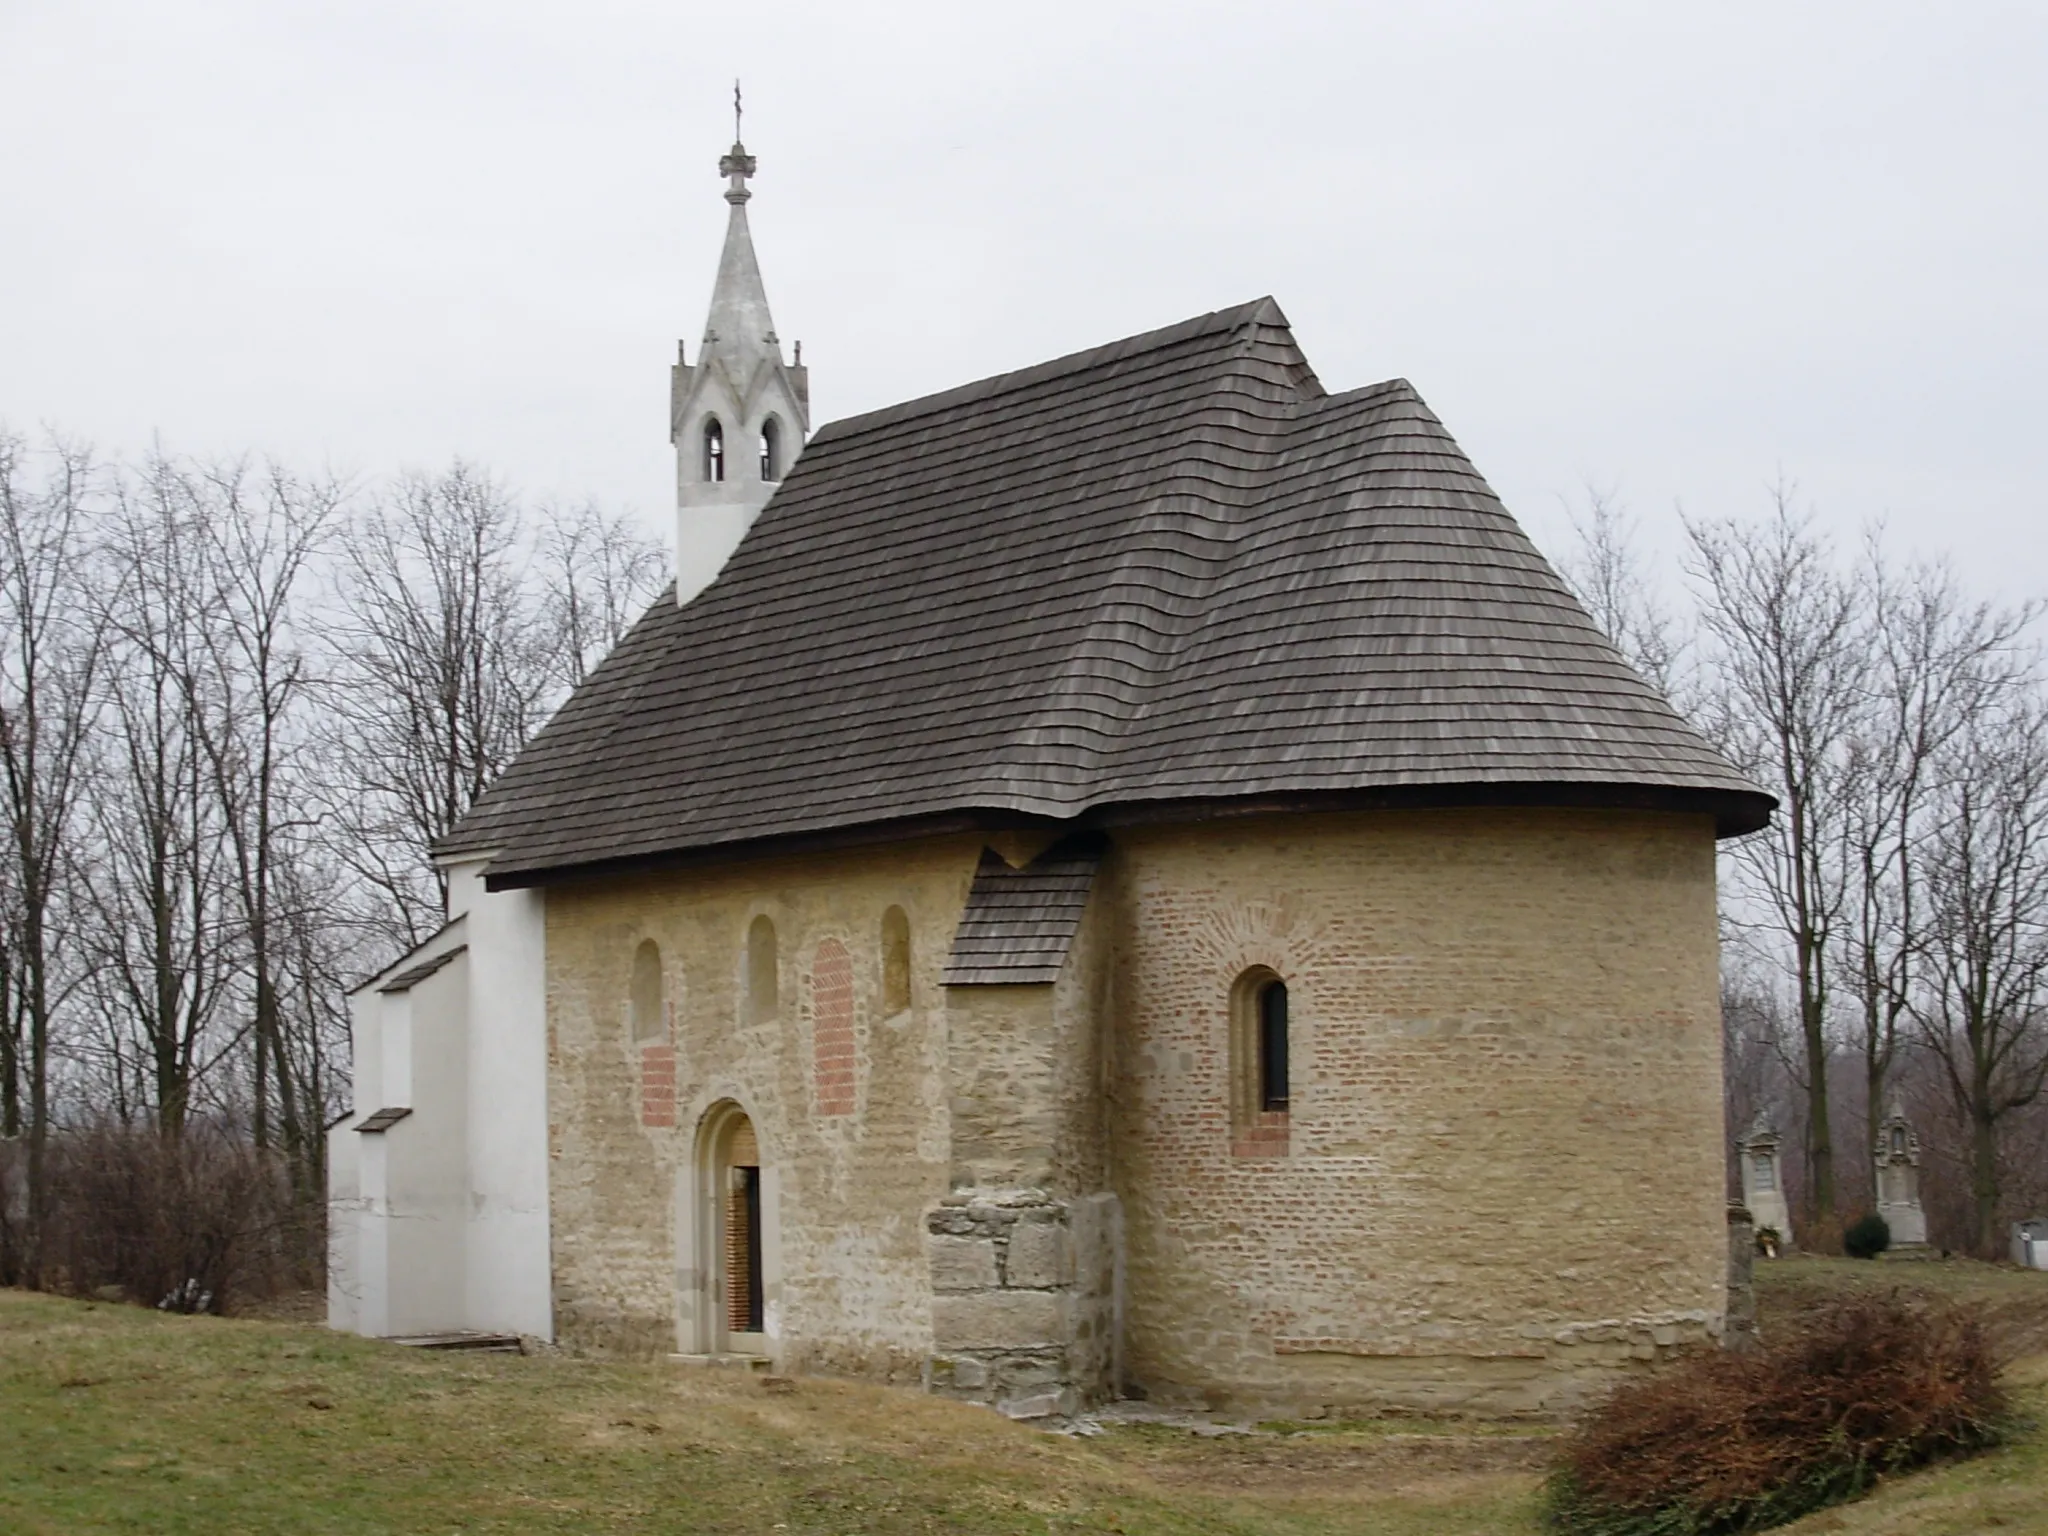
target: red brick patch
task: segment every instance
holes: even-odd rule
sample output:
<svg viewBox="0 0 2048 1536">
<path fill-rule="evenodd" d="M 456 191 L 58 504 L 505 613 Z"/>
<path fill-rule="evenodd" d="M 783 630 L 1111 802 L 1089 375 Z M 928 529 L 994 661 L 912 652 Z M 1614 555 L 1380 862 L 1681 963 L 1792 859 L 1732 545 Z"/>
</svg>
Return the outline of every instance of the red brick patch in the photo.
<svg viewBox="0 0 2048 1536">
<path fill-rule="evenodd" d="M 853 967 L 850 954 L 842 942 L 828 938 L 818 948 L 812 975 L 815 1077 L 818 1112 L 822 1115 L 851 1114 L 856 1106 Z"/>
<path fill-rule="evenodd" d="M 676 1120 L 676 1051 L 672 1045 L 658 1044 L 644 1047 L 641 1052 L 640 1092 L 641 1096 L 640 1115 L 643 1126 L 654 1128 L 672 1128 Z"/>
<path fill-rule="evenodd" d="M 1233 1156 L 1246 1158 L 1285 1157 L 1289 1151 L 1290 1136 L 1288 1112 L 1282 1111 L 1261 1111 L 1233 1137 L 1231 1150 Z"/>
</svg>

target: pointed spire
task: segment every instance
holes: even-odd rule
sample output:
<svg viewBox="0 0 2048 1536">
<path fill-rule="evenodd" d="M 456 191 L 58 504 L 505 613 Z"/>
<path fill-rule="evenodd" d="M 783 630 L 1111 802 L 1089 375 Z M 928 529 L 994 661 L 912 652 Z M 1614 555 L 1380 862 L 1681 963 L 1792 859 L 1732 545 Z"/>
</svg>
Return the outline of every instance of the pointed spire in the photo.
<svg viewBox="0 0 2048 1536">
<path fill-rule="evenodd" d="M 742 99 L 735 81 L 735 136 L 730 151 L 719 160 L 719 172 L 727 181 L 728 227 L 699 353 L 693 365 L 680 351 L 671 379 L 670 429 L 677 456 L 677 601 L 687 602 L 713 580 L 801 451 L 809 421 L 808 375 L 801 362 L 785 363 L 775 330 L 747 219 L 748 181 L 758 169 L 742 138 Z"/>
<path fill-rule="evenodd" d="M 751 365 L 765 352 L 772 352 L 779 363 L 780 350 L 752 241 L 745 206 L 752 195 L 746 183 L 757 171 L 757 158 L 749 154 L 738 134 L 741 118 L 739 87 L 736 80 L 734 102 L 736 137 L 730 151 L 719 160 L 719 171 L 730 183 L 724 195 L 730 207 L 728 228 L 704 335 L 704 360 L 719 356 L 751 373 Z"/>
</svg>

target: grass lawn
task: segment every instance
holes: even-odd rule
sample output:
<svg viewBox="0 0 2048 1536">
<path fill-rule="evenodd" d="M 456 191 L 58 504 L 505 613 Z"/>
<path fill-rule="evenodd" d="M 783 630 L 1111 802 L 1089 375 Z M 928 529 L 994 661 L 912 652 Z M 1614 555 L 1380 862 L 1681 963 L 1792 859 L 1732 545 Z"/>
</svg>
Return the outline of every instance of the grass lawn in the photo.
<svg viewBox="0 0 2048 1536">
<path fill-rule="evenodd" d="M 1374 1424 L 1349 1432 L 1216 1440 L 1151 1427 L 1075 1441 L 1012 1424 L 989 1412 L 903 1391 L 811 1379 L 775 1391 L 739 1374 L 672 1366 L 421 1352 L 327 1333 L 315 1326 L 191 1318 L 0 1291 L 0 1532 L 15 1533 L 697 1532 L 886 1533 L 1106 1532 L 1141 1533 L 1485 1533 L 1522 1531 L 1543 1437 L 1449 1430 L 1411 1436 Z"/>
<path fill-rule="evenodd" d="M 1524 1428 L 1383 1422 L 1214 1439 L 1156 1425 L 1121 1428 L 1094 1439 L 1055 1438 L 979 1410 L 903 1391 L 813 1379 L 770 1387 L 736 1374 L 653 1364 L 427 1353 L 340 1336 L 303 1324 L 169 1317 L 131 1308 L 0 1292 L 0 1533 L 708 1532 L 883 1533 L 1081 1532 L 1427 1536 L 1526 1532 L 1549 1436 Z M 1976 1462 L 1903 1480 L 1860 1505 L 1810 1518 L 1793 1532 L 2048 1532 L 2048 1436 L 2034 1430 L 2014 1447 Z M 1794 1260 L 1759 1267 L 1766 1328 L 1804 1301 L 1850 1286 L 1902 1284 L 1984 1299 L 2030 1358 L 2014 1373 L 2029 1411 L 2048 1422 L 2048 1278 L 1985 1266 Z"/>
</svg>

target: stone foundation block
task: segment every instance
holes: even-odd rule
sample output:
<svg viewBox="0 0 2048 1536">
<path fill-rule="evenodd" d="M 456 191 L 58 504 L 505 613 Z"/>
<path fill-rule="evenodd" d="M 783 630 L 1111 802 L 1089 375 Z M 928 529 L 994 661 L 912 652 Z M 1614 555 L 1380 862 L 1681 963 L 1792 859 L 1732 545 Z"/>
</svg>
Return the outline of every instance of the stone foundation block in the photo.
<svg viewBox="0 0 2048 1536">
<path fill-rule="evenodd" d="M 1072 1244 L 1066 1227 L 1062 1222 L 1020 1222 L 1011 1232 L 1004 1270 L 1004 1285 L 1018 1288 L 1052 1288 L 1072 1284 L 1074 1280 Z"/>
<path fill-rule="evenodd" d="M 934 1391 L 980 1394 L 989 1384 L 990 1374 L 987 1363 L 971 1355 L 949 1356 L 934 1356 L 930 1363 L 929 1384 Z"/>
<path fill-rule="evenodd" d="M 998 1285 L 995 1246 L 987 1239 L 935 1234 L 927 1239 L 931 1280 L 934 1290 L 940 1292 L 977 1291 L 991 1289 Z"/>
<path fill-rule="evenodd" d="M 953 1295 L 943 1294 L 933 1297 L 932 1314 L 934 1344 L 940 1350 L 1009 1349 L 1057 1346 L 1064 1342 L 1063 1300 L 1057 1293 L 1033 1291 L 1000 1291 Z"/>
<path fill-rule="evenodd" d="M 1020 1399 L 1007 1399 L 997 1404 L 998 1410 L 1011 1419 L 1024 1420 L 1051 1417 L 1072 1412 L 1072 1394 L 1068 1392 L 1040 1394 Z"/>
</svg>

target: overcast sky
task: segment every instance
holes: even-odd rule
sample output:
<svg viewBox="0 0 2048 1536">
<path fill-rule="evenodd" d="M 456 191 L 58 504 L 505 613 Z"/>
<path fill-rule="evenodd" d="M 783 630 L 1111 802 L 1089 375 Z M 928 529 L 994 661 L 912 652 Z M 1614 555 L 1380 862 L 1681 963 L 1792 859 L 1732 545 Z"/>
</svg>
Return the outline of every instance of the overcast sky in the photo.
<svg viewBox="0 0 2048 1536">
<path fill-rule="evenodd" d="M 745 77 L 748 146 L 761 160 L 750 212 L 780 335 L 804 340 L 819 423 L 1271 293 L 1330 389 L 1409 377 L 1541 542 L 1558 543 L 1561 505 L 1589 481 L 1615 487 L 1661 538 L 1673 512 L 1756 513 L 1781 472 L 1841 529 L 1885 515 L 1904 545 L 1952 550 L 1968 576 L 2015 597 L 2040 592 L 2048 370 L 2048 5 L 2025 3 L 1473 0 L 1463 3 L 722 4 L 501 0 L 0 0 L 0 422 L 59 426 L 111 450 L 255 451 L 369 473 L 471 458 L 530 491 L 632 506 L 666 535 L 672 501 L 666 375 L 677 337 L 699 337 L 726 214 L 715 162 L 729 141 L 731 78 Z"/>
</svg>

